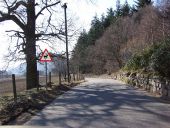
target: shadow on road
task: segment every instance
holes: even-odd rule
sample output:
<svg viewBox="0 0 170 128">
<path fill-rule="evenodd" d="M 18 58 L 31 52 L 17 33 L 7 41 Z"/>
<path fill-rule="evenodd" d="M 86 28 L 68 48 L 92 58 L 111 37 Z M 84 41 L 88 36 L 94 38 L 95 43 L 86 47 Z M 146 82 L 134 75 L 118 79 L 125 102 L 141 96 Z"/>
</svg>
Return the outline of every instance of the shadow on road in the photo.
<svg viewBox="0 0 170 128">
<path fill-rule="evenodd" d="M 159 125 L 163 126 L 169 123 L 170 119 L 170 106 L 168 103 L 167 105 L 159 102 L 156 98 L 144 95 L 143 91 L 136 90 L 130 87 L 125 86 L 118 83 L 113 84 L 107 83 L 108 84 L 98 83 L 91 83 L 87 86 L 83 86 L 73 89 L 72 91 L 61 97 L 54 102 L 45 109 L 44 112 L 39 113 L 36 118 L 33 119 L 29 124 L 45 126 L 49 125 L 49 124 L 66 128 L 70 128 L 74 127 L 81 128 L 92 126 L 90 127 L 97 127 L 95 126 L 110 128 L 114 126 L 119 127 L 125 127 L 128 125 L 133 127 L 134 126 L 144 127 L 149 126 L 159 126 Z"/>
</svg>

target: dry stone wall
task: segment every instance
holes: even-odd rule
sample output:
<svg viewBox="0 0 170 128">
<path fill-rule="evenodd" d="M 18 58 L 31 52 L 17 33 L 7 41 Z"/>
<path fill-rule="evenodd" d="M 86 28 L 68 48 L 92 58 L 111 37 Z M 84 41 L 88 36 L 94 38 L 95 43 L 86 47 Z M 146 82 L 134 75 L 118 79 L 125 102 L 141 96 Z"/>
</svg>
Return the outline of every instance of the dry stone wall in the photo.
<svg viewBox="0 0 170 128">
<path fill-rule="evenodd" d="M 137 73 L 133 73 L 127 72 L 129 73 L 119 73 L 115 75 L 115 79 L 121 80 L 131 85 L 136 87 L 143 88 L 148 91 L 152 93 L 158 94 L 164 99 L 170 100 L 170 80 L 164 79 L 166 78 L 160 78 L 156 76 L 151 76 Z"/>
</svg>

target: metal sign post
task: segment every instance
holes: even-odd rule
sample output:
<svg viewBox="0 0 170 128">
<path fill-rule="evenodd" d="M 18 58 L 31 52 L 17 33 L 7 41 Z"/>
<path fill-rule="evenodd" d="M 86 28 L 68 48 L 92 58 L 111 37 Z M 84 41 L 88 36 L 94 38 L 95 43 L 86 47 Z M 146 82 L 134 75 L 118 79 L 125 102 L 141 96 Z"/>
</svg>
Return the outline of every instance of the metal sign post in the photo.
<svg viewBox="0 0 170 128">
<path fill-rule="evenodd" d="M 51 62 L 52 60 L 51 55 L 49 53 L 47 49 L 45 49 L 44 52 L 43 52 L 41 57 L 40 58 L 40 62 L 45 62 L 45 68 L 46 82 L 46 88 L 47 86 L 48 82 L 47 84 L 48 80 L 48 74 L 47 76 L 48 72 L 47 74 L 48 69 L 47 66 L 47 62 Z"/>
<path fill-rule="evenodd" d="M 48 75 L 47 70 L 48 72 L 47 66 L 47 62 L 45 62 L 45 68 L 46 80 L 46 88 L 47 86 L 47 81 Z"/>
</svg>

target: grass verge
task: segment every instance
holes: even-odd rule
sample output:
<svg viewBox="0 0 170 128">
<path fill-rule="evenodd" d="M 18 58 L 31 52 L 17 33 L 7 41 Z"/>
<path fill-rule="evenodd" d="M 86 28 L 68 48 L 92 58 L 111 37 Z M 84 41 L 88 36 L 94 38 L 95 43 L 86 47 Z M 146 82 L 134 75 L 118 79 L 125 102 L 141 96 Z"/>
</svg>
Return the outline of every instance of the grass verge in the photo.
<svg viewBox="0 0 170 128">
<path fill-rule="evenodd" d="M 47 105 L 49 104 L 55 99 L 59 96 L 63 94 L 64 92 L 68 91 L 73 87 L 83 82 L 84 81 L 80 81 L 69 84 L 67 83 L 65 83 L 61 84 L 63 85 L 54 86 L 51 88 L 47 90 L 45 89 L 41 89 L 38 93 L 36 89 L 32 89 L 28 91 L 20 93 L 18 96 L 16 104 L 15 102 L 14 102 L 12 97 L 11 96 L 1 97 L 0 100 L 1 105 L 0 112 L 0 125 L 21 125 L 28 121 L 31 117 L 41 110 Z"/>
</svg>

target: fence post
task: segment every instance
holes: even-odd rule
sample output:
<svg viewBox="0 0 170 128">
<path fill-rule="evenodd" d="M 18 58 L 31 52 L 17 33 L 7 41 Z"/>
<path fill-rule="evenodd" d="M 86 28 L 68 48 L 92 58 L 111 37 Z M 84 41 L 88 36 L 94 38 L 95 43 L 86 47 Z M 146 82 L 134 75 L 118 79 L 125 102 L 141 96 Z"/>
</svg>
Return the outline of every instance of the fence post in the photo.
<svg viewBox="0 0 170 128">
<path fill-rule="evenodd" d="M 61 85 L 61 72 L 59 70 L 59 85 Z"/>
<path fill-rule="evenodd" d="M 65 83 L 67 80 L 66 76 L 67 78 L 66 73 L 66 71 L 64 75 Z"/>
<path fill-rule="evenodd" d="M 14 102 L 17 102 L 17 96 L 16 87 L 15 74 L 12 74 L 12 78 L 13 90 L 14 98 Z"/>
<path fill-rule="evenodd" d="M 69 79 L 71 83 L 71 79 L 72 77 L 70 72 Z"/>
<path fill-rule="evenodd" d="M 73 72 L 73 79 L 75 82 L 75 74 Z"/>
<path fill-rule="evenodd" d="M 39 71 L 37 71 L 37 91 L 39 91 Z"/>
<path fill-rule="evenodd" d="M 82 80 L 82 74 L 80 74 L 80 80 Z"/>
<path fill-rule="evenodd" d="M 77 72 L 77 81 L 79 81 L 79 77 Z"/>
<path fill-rule="evenodd" d="M 51 86 L 51 72 L 49 72 L 49 86 Z"/>
<path fill-rule="evenodd" d="M 79 74 L 79 79 L 81 82 L 81 74 Z"/>
</svg>

